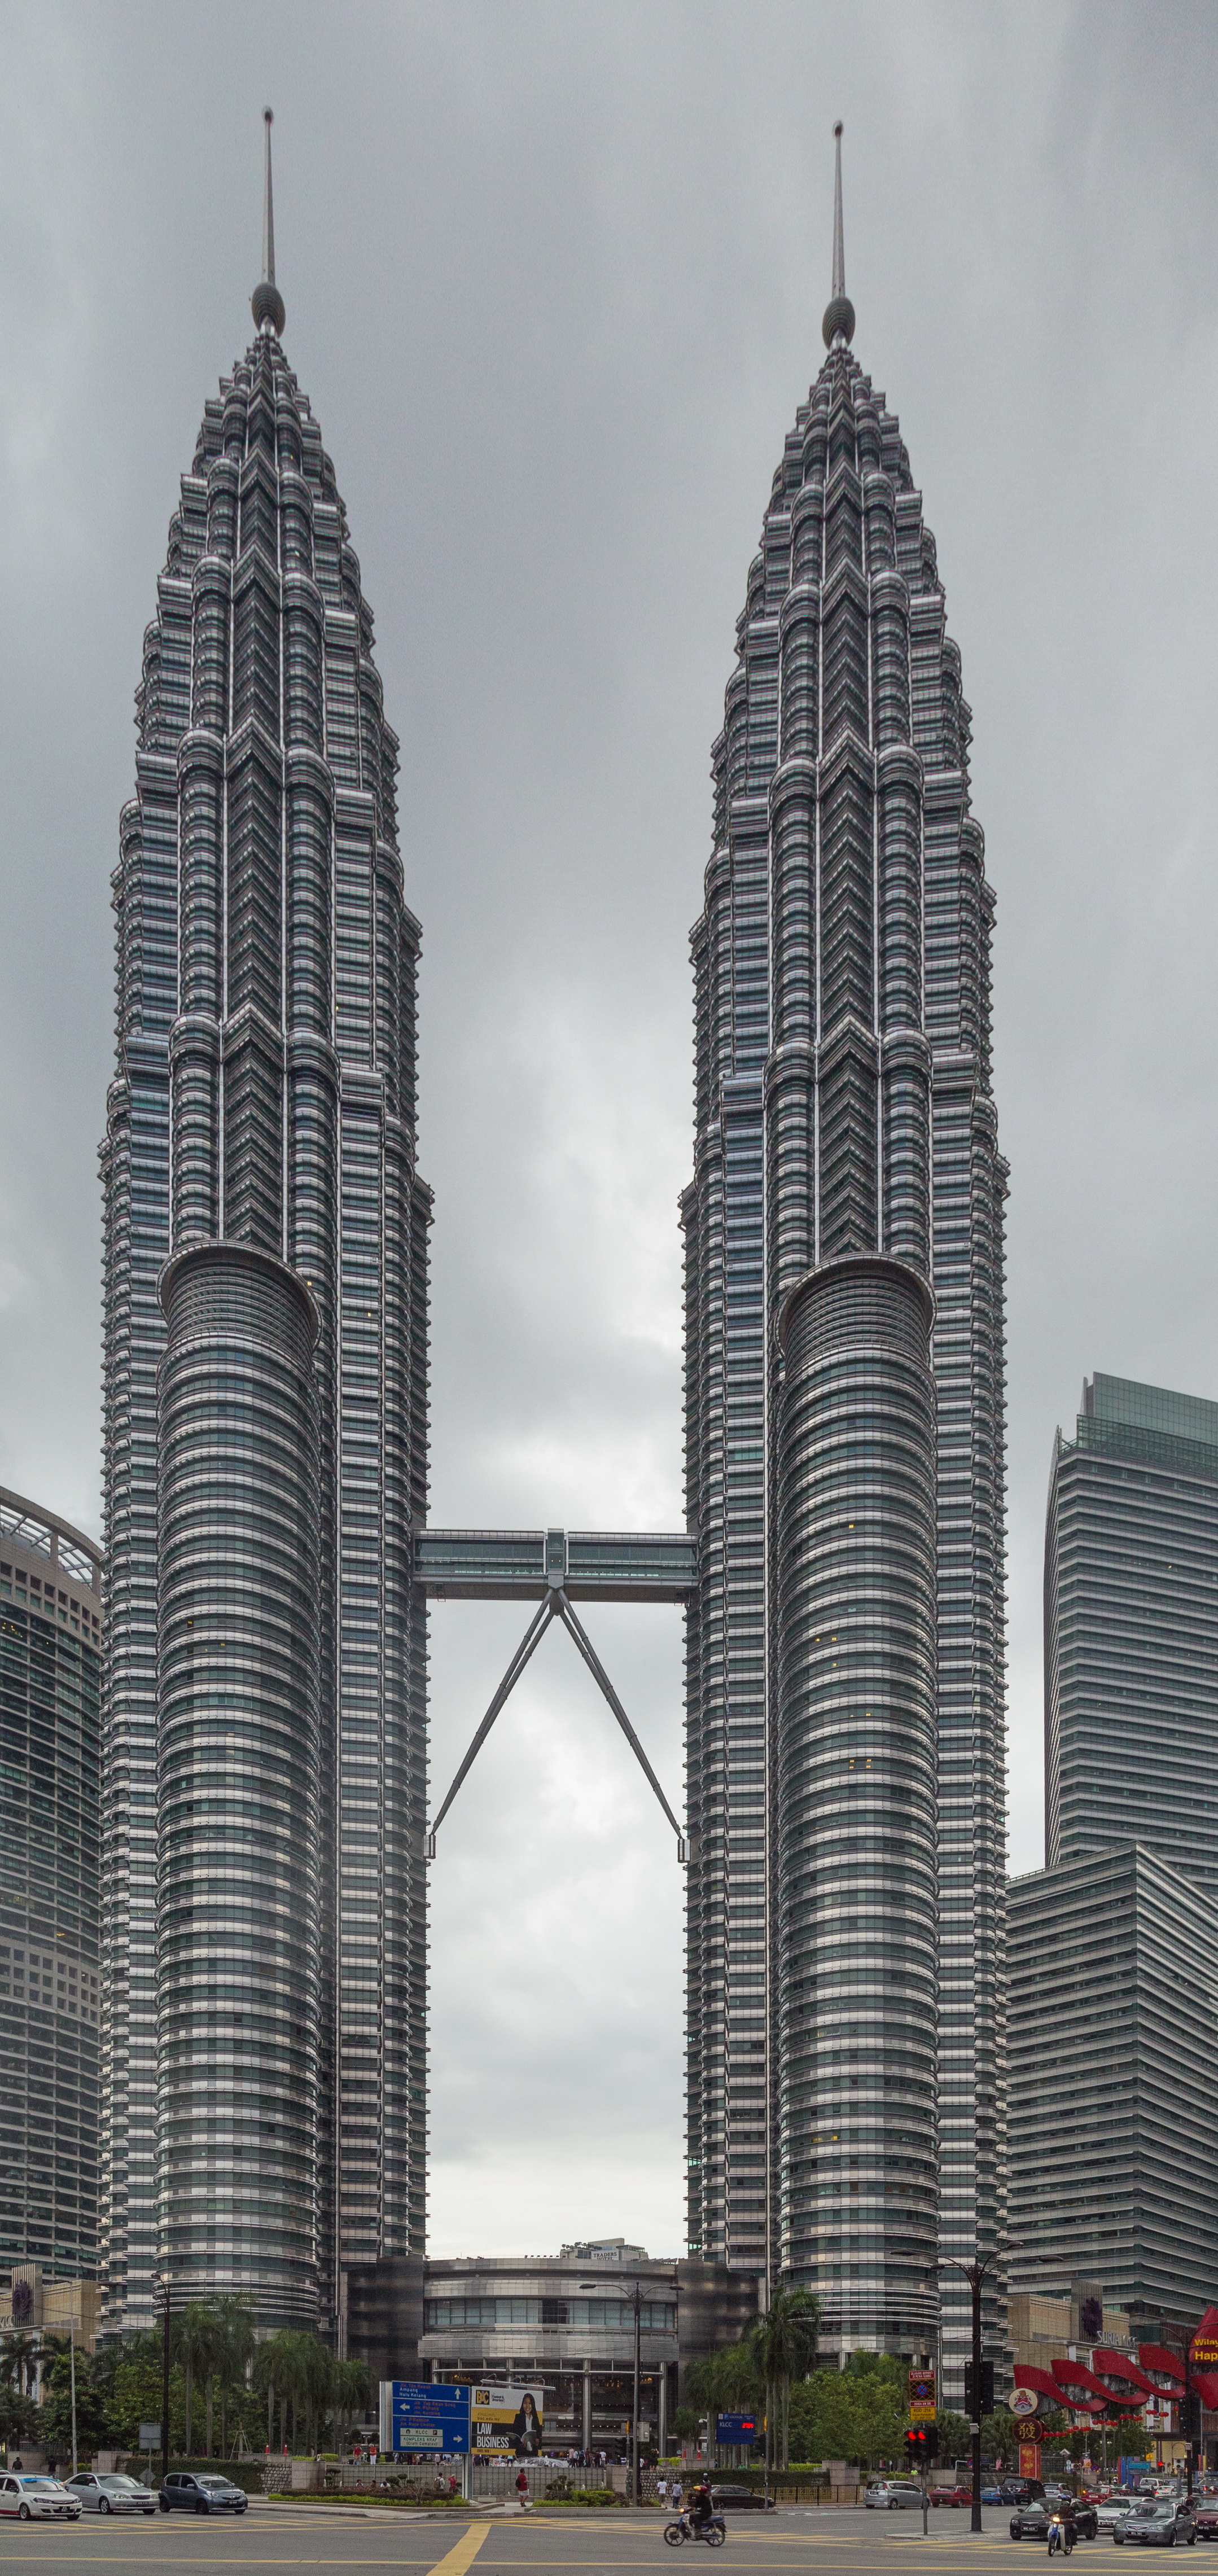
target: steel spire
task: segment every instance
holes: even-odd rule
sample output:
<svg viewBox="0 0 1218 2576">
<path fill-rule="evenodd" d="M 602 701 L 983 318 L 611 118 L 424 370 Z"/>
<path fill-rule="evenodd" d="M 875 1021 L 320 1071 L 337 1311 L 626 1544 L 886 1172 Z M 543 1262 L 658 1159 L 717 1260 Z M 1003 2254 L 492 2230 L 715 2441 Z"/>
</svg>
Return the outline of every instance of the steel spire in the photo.
<svg viewBox="0 0 1218 2576">
<path fill-rule="evenodd" d="M 277 336 L 282 334 L 286 317 L 284 304 L 275 282 L 274 228 L 272 174 L 271 131 L 273 112 L 269 106 L 263 110 L 265 143 L 262 277 L 251 298 L 251 307 L 256 326 L 261 330 L 267 329 Z"/>
<path fill-rule="evenodd" d="M 826 346 L 830 348 L 839 336 L 847 345 L 852 341 L 855 325 L 855 312 L 845 290 L 841 146 L 843 123 L 839 120 L 835 125 L 835 189 L 831 299 L 824 314 L 822 328 Z"/>
</svg>

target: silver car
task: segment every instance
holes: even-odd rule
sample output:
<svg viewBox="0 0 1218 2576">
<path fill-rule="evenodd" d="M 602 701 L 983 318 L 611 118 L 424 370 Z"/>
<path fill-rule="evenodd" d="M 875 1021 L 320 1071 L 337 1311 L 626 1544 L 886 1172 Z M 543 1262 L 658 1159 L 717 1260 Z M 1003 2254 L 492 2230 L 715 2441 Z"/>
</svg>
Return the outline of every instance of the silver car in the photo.
<svg viewBox="0 0 1218 2576">
<path fill-rule="evenodd" d="M 156 2499 L 150 2490 L 128 2474 L 119 2472 L 103 2473 L 81 2471 L 68 2482 L 69 2492 L 77 2496 L 84 2511 L 103 2515 L 133 2513 L 156 2514 Z"/>
<path fill-rule="evenodd" d="M 868 2486 L 864 2501 L 867 2508 L 893 2511 L 905 2508 L 920 2508 L 922 2501 L 921 2489 L 916 2481 L 904 2479 L 884 2479 Z"/>
<path fill-rule="evenodd" d="M 11 2516 L 26 2521 L 45 2518 L 78 2519 L 81 2513 L 81 2504 L 58 2479 L 46 2474 L 7 2472 L 0 2475 L 0 2515 Z"/>
</svg>

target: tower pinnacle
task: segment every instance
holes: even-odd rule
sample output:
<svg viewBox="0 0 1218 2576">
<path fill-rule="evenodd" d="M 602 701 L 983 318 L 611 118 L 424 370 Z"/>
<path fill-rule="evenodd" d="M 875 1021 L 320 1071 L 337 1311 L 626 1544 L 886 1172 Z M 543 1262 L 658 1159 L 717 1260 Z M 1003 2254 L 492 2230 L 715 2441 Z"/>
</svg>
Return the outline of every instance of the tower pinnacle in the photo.
<svg viewBox="0 0 1218 2576">
<path fill-rule="evenodd" d="M 262 277 L 251 298 L 251 307 L 255 323 L 259 330 L 267 328 L 277 336 L 282 334 L 286 318 L 284 302 L 275 284 L 274 228 L 272 180 L 271 129 L 274 112 L 267 106 L 263 111 L 265 139 L 265 166 Z"/>
<path fill-rule="evenodd" d="M 839 336 L 848 344 L 852 341 L 855 327 L 855 310 L 845 291 L 841 159 L 841 141 L 843 126 L 839 119 L 834 128 L 836 151 L 832 283 L 831 299 L 823 318 L 822 329 L 826 346 L 830 348 Z"/>
</svg>

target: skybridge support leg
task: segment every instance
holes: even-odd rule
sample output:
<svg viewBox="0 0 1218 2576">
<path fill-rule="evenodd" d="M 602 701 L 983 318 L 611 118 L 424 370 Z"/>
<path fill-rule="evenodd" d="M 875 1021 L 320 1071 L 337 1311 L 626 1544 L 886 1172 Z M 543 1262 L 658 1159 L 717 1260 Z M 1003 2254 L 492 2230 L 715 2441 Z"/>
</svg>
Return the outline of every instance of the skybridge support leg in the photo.
<svg viewBox="0 0 1218 2576">
<path fill-rule="evenodd" d="M 428 1833 L 425 1849 L 427 1858 L 435 1857 L 437 1831 L 501 1710 L 555 1613 L 555 1598 L 552 1592 L 538 1610 L 512 1660 Z"/>
<path fill-rule="evenodd" d="M 566 1627 L 614 1715 L 676 1837 L 678 1862 L 685 1863 L 689 1857 L 689 1841 L 667 1800 L 640 1741 L 589 1638 L 561 1585 L 555 1583 L 534 1617 L 503 1678 L 429 1830 L 424 1847 L 427 1858 L 435 1858 L 437 1831 L 494 1723 L 550 1622 L 556 1618 Z"/>
<path fill-rule="evenodd" d="M 570 1633 L 632 1749 L 677 1839 L 679 1861 L 684 1862 L 688 1859 L 687 1839 L 667 1800 L 639 1739 L 611 1682 L 588 1636 L 564 1591 L 558 1590 L 554 1596 L 556 1613 Z"/>
</svg>

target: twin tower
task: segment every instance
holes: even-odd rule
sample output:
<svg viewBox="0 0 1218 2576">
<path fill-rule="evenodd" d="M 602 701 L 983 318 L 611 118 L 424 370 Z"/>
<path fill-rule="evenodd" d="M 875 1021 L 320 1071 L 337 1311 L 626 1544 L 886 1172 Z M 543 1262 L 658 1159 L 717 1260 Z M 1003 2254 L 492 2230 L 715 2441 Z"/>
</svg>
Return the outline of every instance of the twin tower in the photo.
<svg viewBox="0 0 1218 2576">
<path fill-rule="evenodd" d="M 156 2299 L 243 2290 L 268 2324 L 333 2319 L 349 2269 L 422 2251 L 426 2213 L 426 1594 L 517 1589 L 561 1613 L 609 1692 L 568 1594 L 686 1598 L 689 2253 L 819 2293 L 825 2346 L 941 2351 L 951 2385 L 968 2341 L 968 2289 L 953 2265 L 993 2251 L 1005 2231 L 1002 1166 L 990 1087 L 990 893 L 968 791 L 969 722 L 934 553 L 898 424 L 852 354 L 838 183 L 826 360 L 785 444 L 748 583 L 715 758 L 713 842 L 695 948 L 697 1085 L 694 1179 L 685 1194 L 687 1540 L 613 1548 L 591 1535 L 506 1534 L 496 1548 L 426 1531 L 428 1191 L 416 1168 L 416 921 L 407 904 L 395 817 L 396 738 L 385 718 L 361 573 L 321 432 L 284 356 L 271 217 L 268 118 L 266 236 L 253 344 L 206 407 L 145 642 L 136 774 L 116 871 L 117 1043 L 106 1139 L 105 1418 L 109 1617 L 105 1718 L 103 2274 L 111 2324 L 147 2323 Z"/>
</svg>

